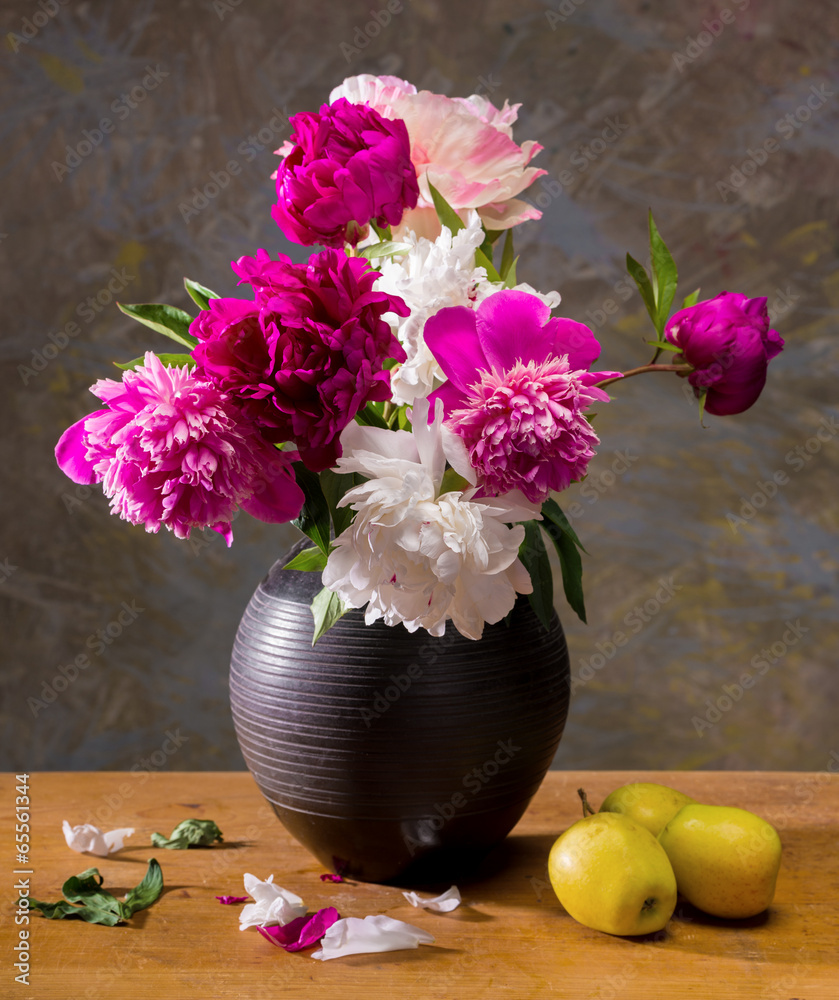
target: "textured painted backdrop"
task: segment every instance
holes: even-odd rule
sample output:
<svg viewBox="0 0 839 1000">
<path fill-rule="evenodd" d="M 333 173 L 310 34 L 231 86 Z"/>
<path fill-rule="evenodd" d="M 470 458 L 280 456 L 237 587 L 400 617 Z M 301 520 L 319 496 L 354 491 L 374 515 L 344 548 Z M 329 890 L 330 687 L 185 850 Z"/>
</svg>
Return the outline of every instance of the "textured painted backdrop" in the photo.
<svg viewBox="0 0 839 1000">
<path fill-rule="evenodd" d="M 544 144 L 537 162 L 551 173 L 531 190 L 545 217 L 517 231 L 521 278 L 564 294 L 562 313 L 590 323 L 602 340 L 606 368 L 643 364 L 645 323 L 639 299 L 622 282 L 622 254 L 645 255 L 645 212 L 650 205 L 691 289 L 766 295 L 775 325 L 788 343 L 757 406 L 741 417 L 708 420 L 704 429 L 677 379 L 658 375 L 620 385 L 597 419 L 604 444 L 586 482 L 565 497 L 590 556 L 585 560 L 590 625 L 580 625 L 559 604 L 571 645 L 576 694 L 555 767 L 824 769 L 839 758 L 837 728 L 837 372 L 837 141 L 839 8 L 827 0 L 682 4 L 592 0 L 416 0 L 331 3 L 315 0 L 15 2 L 3 4 L 0 249 L 3 314 L 2 360 L 3 498 L 0 599 L 3 633 L 2 768 L 242 768 L 225 698 L 228 656 L 239 615 L 259 579 L 296 533 L 240 518 L 230 552 L 216 535 L 185 544 L 112 519 L 102 495 L 74 487 L 54 466 L 53 447 L 62 429 L 96 406 L 86 387 L 156 342 L 118 312 L 112 301 L 167 301 L 186 306 L 184 274 L 232 295 L 230 260 L 261 247 L 307 255 L 287 245 L 271 219 L 273 151 L 288 134 L 287 115 L 317 108 L 340 79 L 359 72 L 393 73 L 437 92 L 523 102 L 515 136 Z M 73 680 L 73 659 L 87 650 L 91 664 Z"/>
</svg>

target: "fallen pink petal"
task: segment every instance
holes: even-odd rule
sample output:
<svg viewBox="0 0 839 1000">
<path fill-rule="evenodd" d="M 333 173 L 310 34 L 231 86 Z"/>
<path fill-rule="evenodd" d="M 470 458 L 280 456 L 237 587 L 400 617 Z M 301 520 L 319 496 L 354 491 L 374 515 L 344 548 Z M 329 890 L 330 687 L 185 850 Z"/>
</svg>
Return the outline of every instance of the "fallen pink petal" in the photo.
<svg viewBox="0 0 839 1000">
<path fill-rule="evenodd" d="M 320 880 L 324 882 L 337 883 L 342 883 L 345 881 L 340 874 L 328 873 L 324 873 L 320 875 Z"/>
<path fill-rule="evenodd" d="M 225 905 L 231 905 L 250 901 L 250 896 L 243 896 L 223 895 L 214 897 L 222 904 Z"/>
<path fill-rule="evenodd" d="M 260 934 L 274 944 L 290 952 L 295 952 L 318 944 L 331 926 L 340 919 L 340 915 L 334 907 L 328 907 L 320 910 L 311 916 L 301 916 L 282 926 L 257 927 Z"/>
</svg>

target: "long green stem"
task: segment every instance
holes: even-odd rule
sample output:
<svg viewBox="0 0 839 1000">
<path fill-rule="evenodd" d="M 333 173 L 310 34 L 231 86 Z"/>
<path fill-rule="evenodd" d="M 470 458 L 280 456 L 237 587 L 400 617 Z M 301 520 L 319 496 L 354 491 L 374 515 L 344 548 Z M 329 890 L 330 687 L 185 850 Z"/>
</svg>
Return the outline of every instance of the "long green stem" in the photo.
<svg viewBox="0 0 839 1000">
<path fill-rule="evenodd" d="M 625 379 L 642 373 L 656 371 L 679 372 L 689 373 L 695 369 L 689 364 L 648 364 L 628 371 L 617 377 L 604 380 L 595 384 L 601 388 L 611 383 Z"/>
</svg>

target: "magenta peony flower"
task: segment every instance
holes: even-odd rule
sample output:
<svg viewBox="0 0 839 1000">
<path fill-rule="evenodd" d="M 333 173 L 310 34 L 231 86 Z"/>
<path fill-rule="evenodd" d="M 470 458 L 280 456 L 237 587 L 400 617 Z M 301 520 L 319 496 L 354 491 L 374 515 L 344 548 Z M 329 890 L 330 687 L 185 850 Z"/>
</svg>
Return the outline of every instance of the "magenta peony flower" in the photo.
<svg viewBox="0 0 839 1000">
<path fill-rule="evenodd" d="M 417 177 L 410 157 L 410 145 L 404 121 L 386 119 L 374 109 L 340 99 L 321 107 L 319 113 L 300 113 L 289 119 L 294 129 L 289 141 L 281 149 L 284 159 L 276 174 L 277 203 L 272 210 L 273 217 L 288 238 L 304 245 L 321 244 L 341 249 L 346 241 L 354 245 L 367 234 L 369 220 L 374 219 L 380 227 L 399 224 L 405 209 L 416 206 L 418 195 Z"/>
<path fill-rule="evenodd" d="M 526 220 L 541 218 L 542 212 L 516 197 L 547 171 L 529 165 L 530 161 L 543 147 L 532 139 L 518 146 L 511 136 L 519 105 L 496 107 L 485 97 L 452 98 L 426 91 L 417 92 L 414 86 L 396 77 L 363 75 L 348 78 L 330 94 L 330 101 L 346 98 L 358 105 L 365 105 L 389 119 L 404 121 L 410 138 L 411 156 L 418 179 L 420 196 L 415 210 L 406 212 L 399 230 L 413 229 L 418 235 L 434 240 L 440 231 L 428 184 L 429 179 L 456 211 L 476 209 L 488 230 L 507 229 Z"/>
<path fill-rule="evenodd" d="M 188 538 L 192 528 L 212 527 L 232 541 L 231 520 L 238 507 L 262 520 L 274 523 L 287 522 L 298 515 L 304 499 L 289 464 L 298 457 L 292 452 L 279 452 L 255 431 L 222 392 L 184 367 L 166 367 L 151 351 L 146 353 L 144 366 L 124 373 L 122 382 L 100 379 L 90 390 L 108 406 L 83 418 L 65 431 L 55 448 L 59 467 L 76 483 L 102 483 L 113 513 L 154 533 L 163 525 L 180 538 Z"/>
<path fill-rule="evenodd" d="M 687 376 L 697 395 L 706 390 L 705 411 L 717 415 L 730 415 L 742 412 L 752 406 L 759 396 L 765 383 L 768 362 L 783 350 L 784 342 L 775 330 L 771 330 L 765 297 L 750 299 L 743 294 L 723 292 L 717 296 L 675 313 L 667 322 L 664 333 L 666 339 L 680 349 L 684 359 L 696 369 Z"/>
<path fill-rule="evenodd" d="M 405 361 L 405 352 L 382 317 L 388 310 L 404 316 L 408 311 L 401 299 L 372 289 L 378 275 L 363 258 L 348 258 L 342 251 L 326 250 L 312 256 L 306 264 L 294 264 L 285 254 L 274 260 L 262 249 L 255 257 L 242 257 L 231 266 L 255 291 L 255 300 L 217 299 L 191 323 L 191 332 L 200 340 L 193 352 L 200 374 L 231 396 L 270 441 L 295 441 L 305 464 L 316 472 L 332 466 L 340 454 L 339 433 L 368 402 L 390 400 L 390 373 L 382 368 L 388 358 Z"/>
<path fill-rule="evenodd" d="M 566 319 L 550 318 L 550 310 L 537 296 L 511 290 L 499 292 L 484 301 L 476 311 L 460 306 L 443 309 L 426 322 L 424 339 L 450 381 L 431 394 L 429 400 L 443 399 L 447 426 L 463 439 L 484 494 L 501 495 L 518 488 L 531 502 L 542 503 L 552 491 L 560 491 L 583 476 L 599 440 L 583 413 L 593 400 L 609 401 L 608 395 L 594 383 L 620 374 L 615 372 L 588 372 L 601 349 L 592 332 L 585 325 Z"/>
</svg>

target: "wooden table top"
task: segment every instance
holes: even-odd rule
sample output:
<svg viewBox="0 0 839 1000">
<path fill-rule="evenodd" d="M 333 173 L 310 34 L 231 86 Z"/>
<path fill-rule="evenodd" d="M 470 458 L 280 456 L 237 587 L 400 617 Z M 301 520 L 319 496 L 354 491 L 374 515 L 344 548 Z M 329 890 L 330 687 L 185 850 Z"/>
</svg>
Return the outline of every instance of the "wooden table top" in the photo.
<svg viewBox="0 0 839 1000">
<path fill-rule="evenodd" d="M 464 905 L 447 915 L 411 908 L 399 889 L 361 883 L 321 883 L 322 867 L 283 830 L 247 772 L 199 773 L 98 772 L 30 774 L 31 896 L 46 901 L 59 900 L 64 879 L 91 866 L 99 867 L 106 888 L 119 895 L 140 881 L 150 857 L 157 857 L 164 873 L 165 894 L 124 926 L 112 928 L 75 921 L 49 921 L 34 913 L 30 922 L 30 986 L 14 983 L 13 946 L 17 942 L 14 839 L 15 775 L 0 775 L 0 815 L 5 833 L 1 943 L 3 997 L 107 1000 L 118 997 L 267 1000 L 274 997 L 383 998 L 577 998 L 706 998 L 836 1000 L 839 996 L 839 774 L 820 773 L 722 772 L 551 772 L 524 817 L 478 880 L 460 883 Z M 641 938 L 617 938 L 578 925 L 560 907 L 547 880 L 546 859 L 554 839 L 581 814 L 576 789 L 583 785 L 595 806 L 613 789 L 632 780 L 655 781 L 677 787 L 702 802 L 740 806 L 758 813 L 778 827 L 785 850 L 774 903 L 765 915 L 739 922 L 710 919 L 681 902 L 665 933 Z M 219 905 L 215 895 L 244 895 L 242 876 L 247 871 L 298 893 L 312 910 L 333 904 L 344 917 L 383 913 L 431 931 L 437 943 L 414 950 L 315 962 L 309 952 L 285 953 L 253 930 L 238 931 L 239 906 Z M 102 859 L 70 852 L 60 829 L 64 818 L 72 823 L 95 822 L 103 829 L 133 825 L 137 830 L 120 853 Z M 186 817 L 215 819 L 226 842 L 213 848 L 170 851 L 150 847 L 151 832 L 165 833 Z"/>
</svg>

